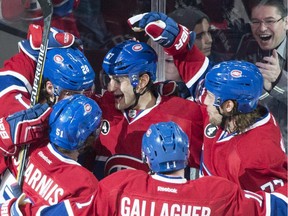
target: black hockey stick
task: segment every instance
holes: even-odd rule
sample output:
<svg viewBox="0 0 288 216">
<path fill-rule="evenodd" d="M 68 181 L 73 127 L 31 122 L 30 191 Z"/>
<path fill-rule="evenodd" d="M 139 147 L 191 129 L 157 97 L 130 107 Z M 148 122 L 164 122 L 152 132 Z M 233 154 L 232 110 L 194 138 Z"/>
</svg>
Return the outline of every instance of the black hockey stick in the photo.
<svg viewBox="0 0 288 216">
<path fill-rule="evenodd" d="M 47 50 L 48 46 L 48 39 L 50 28 L 53 11 L 53 6 L 51 0 L 38 0 L 42 10 L 44 22 L 42 38 L 42 42 L 40 48 L 39 54 L 36 67 L 35 74 L 31 96 L 30 100 L 31 106 L 34 106 L 38 101 L 41 86 L 42 76 L 43 74 L 46 57 Z M 20 162 L 19 168 L 18 171 L 17 180 L 20 187 L 22 190 L 24 174 L 29 144 L 24 146 L 24 147 L 19 154 Z"/>
<path fill-rule="evenodd" d="M 25 39 L 27 36 L 27 32 L 21 30 L 16 28 L 16 27 L 11 26 L 2 22 L 0 22 L 0 31 L 2 31 L 12 35 L 15 36 Z"/>
</svg>

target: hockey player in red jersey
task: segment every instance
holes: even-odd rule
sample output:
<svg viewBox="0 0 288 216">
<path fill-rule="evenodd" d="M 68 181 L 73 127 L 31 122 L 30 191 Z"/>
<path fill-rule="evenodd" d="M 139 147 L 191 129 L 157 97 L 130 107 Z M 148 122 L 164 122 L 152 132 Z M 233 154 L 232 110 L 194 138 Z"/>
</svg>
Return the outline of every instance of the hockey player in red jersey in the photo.
<svg viewBox="0 0 288 216">
<path fill-rule="evenodd" d="M 53 205 L 65 199 L 74 198 L 81 200 L 85 199 L 96 191 L 98 182 L 94 175 L 89 171 L 76 162 L 79 154 L 79 150 L 83 147 L 88 136 L 94 136 L 96 129 L 100 126 L 102 112 L 95 101 L 83 95 L 75 94 L 58 102 L 53 106 L 53 110 L 49 117 L 49 139 L 43 139 L 37 143 L 30 145 L 29 153 L 29 158 L 27 162 L 27 167 L 25 171 L 25 179 L 23 185 L 23 192 L 26 196 L 26 202 L 30 202 L 34 205 Z M 10 174 L 5 176 L 6 179 L 2 179 L 0 190 L 1 192 L 0 202 L 4 203 L 1 207 L 0 213 L 2 216 L 13 199 L 5 203 L 6 200 L 19 196 L 17 188 L 18 183 L 13 180 L 17 173 L 18 162 L 16 158 L 0 156 L 1 165 L 6 164 L 7 168 L 5 172 Z M 37 111 L 34 106 L 33 108 L 20 112 L 8 117 L 6 120 L 10 125 L 21 123 L 21 117 L 25 122 L 25 117 L 30 113 L 30 122 L 31 120 L 31 109 L 38 114 L 40 113 L 39 108 Z M 40 118 L 46 118 L 41 115 Z"/>
<path fill-rule="evenodd" d="M 207 108 L 203 105 L 204 113 L 207 117 L 204 123 L 204 134 L 203 147 L 201 161 L 201 170 L 202 174 L 220 176 L 224 177 L 238 184 L 243 189 L 254 191 L 264 190 L 270 192 L 284 187 L 287 183 L 287 156 L 284 151 L 283 141 L 281 136 L 280 129 L 275 120 L 267 108 L 258 105 L 259 98 L 263 87 L 263 79 L 259 70 L 256 66 L 243 62 L 234 61 L 228 62 L 224 62 L 214 66 L 212 70 L 207 74 L 206 59 L 193 43 L 195 37 L 195 33 L 190 31 L 185 27 L 177 24 L 163 13 L 151 12 L 138 16 L 138 28 L 142 29 L 155 41 L 164 47 L 166 52 L 173 55 L 174 62 L 187 86 L 192 90 L 191 94 L 195 97 L 197 90 L 195 85 L 190 88 L 192 84 L 201 83 L 202 77 L 206 73 L 205 86 L 208 90 L 210 97 L 210 102 L 206 102 Z M 133 21 L 132 25 L 136 19 L 129 19 Z"/>
<path fill-rule="evenodd" d="M 198 88 L 203 102 L 207 107 L 208 118 L 206 118 L 204 136 L 205 134 L 202 157 L 201 170 L 203 175 L 218 175 L 226 178 L 241 185 L 244 189 L 253 191 L 262 190 L 269 192 L 273 192 L 274 190 L 287 184 L 287 156 L 284 151 L 280 129 L 277 124 L 273 116 L 265 107 L 258 104 L 259 98 L 261 94 L 263 86 L 263 78 L 259 70 L 254 64 L 241 61 L 230 61 L 215 65 L 207 74 L 203 83 L 203 86 Z"/>
<path fill-rule="evenodd" d="M 281 194 L 275 193 L 267 193 L 262 191 L 256 193 L 241 190 L 238 185 L 224 178 L 215 176 L 204 177 L 196 180 L 188 180 L 184 178 L 184 169 L 188 163 L 189 151 L 189 140 L 187 136 L 179 126 L 173 122 L 162 122 L 151 125 L 143 136 L 142 143 L 142 154 L 143 160 L 150 168 L 151 172 L 149 173 L 139 170 L 123 170 L 112 174 L 99 182 L 97 190 L 94 195 L 88 197 L 81 201 L 77 201 L 72 198 L 56 205 L 48 207 L 41 206 L 21 205 L 21 200 L 14 204 L 13 208 L 26 213 L 29 208 L 32 214 L 45 216 L 58 214 L 59 215 L 97 215 L 101 216 L 120 215 L 137 215 L 142 216 L 151 215 L 218 215 L 233 216 L 237 215 L 262 216 L 286 216 L 288 203 L 287 198 Z"/>
<path fill-rule="evenodd" d="M 87 90 L 91 89 L 95 77 L 95 73 L 85 56 L 75 45 L 78 40 L 73 35 L 55 28 L 51 28 L 49 35 L 49 41 L 43 76 L 41 92 L 39 96 L 39 102 L 44 102 L 46 98 L 49 103 L 54 103 L 60 95 L 60 99 L 66 95 L 69 95 L 75 93 L 82 93 Z M 5 109 L 1 109 L 0 116 L 6 116 L 13 113 L 30 107 L 30 95 L 35 75 L 36 65 L 42 38 L 42 27 L 37 25 L 30 25 L 28 31 L 27 40 L 23 40 L 18 43 L 19 48 L 19 52 L 8 60 L 4 62 L 4 67 L 0 69 L 0 90 L 1 94 L 0 101 L 1 103 L 6 102 Z"/>
<path fill-rule="evenodd" d="M 79 94 L 91 90 L 95 76 L 95 73 L 88 61 L 81 51 L 74 47 L 75 37 L 69 33 L 63 32 L 52 27 L 49 36 L 49 47 L 47 52 L 42 81 L 42 86 L 39 95 L 39 103 L 45 103 L 52 104 L 65 97 L 77 93 Z M 0 109 L 0 116 L 5 117 L 21 110 L 29 109 L 30 105 L 30 100 L 36 69 L 36 62 L 39 52 L 42 36 L 42 27 L 35 25 L 30 25 L 28 33 L 27 40 L 22 40 L 19 44 L 20 52 L 4 62 L 4 67 L 0 69 L 0 103 L 5 104 L 5 109 Z M 32 140 L 27 140 L 27 137 L 16 137 L 14 144 L 23 144 L 37 141 L 35 136 Z M 5 154 L 10 154 L 8 149 L 5 149 L 5 145 L 0 141 L 0 145 Z M 8 143 L 7 148 L 11 147 Z M 42 139 L 39 132 L 39 138 Z M 15 148 L 11 149 L 12 153 Z"/>
<path fill-rule="evenodd" d="M 153 49 L 145 43 L 129 40 L 117 45 L 108 52 L 105 57 L 102 65 L 105 73 L 103 78 L 107 83 L 107 90 L 102 97 L 94 97 L 103 111 L 102 130 L 99 139 L 96 144 L 95 151 L 96 152 L 95 173 L 98 178 L 103 178 L 99 174 L 103 168 L 97 165 L 105 165 L 105 175 L 120 169 L 128 168 L 147 169 L 141 162 L 141 138 L 150 124 L 165 120 L 172 120 L 178 123 L 188 135 L 193 146 L 191 150 L 191 158 L 190 163 L 198 167 L 200 163 L 199 159 L 201 150 L 203 129 L 202 124 L 203 121 L 200 108 L 196 103 L 177 97 L 159 95 L 154 82 L 156 78 L 157 55 Z"/>
<path fill-rule="evenodd" d="M 5 104 L 5 109 L 1 109 L 0 113 L 1 121 L 1 134 L 0 145 L 1 155 L 10 156 L 14 156 L 17 162 L 18 146 L 28 143 L 32 145 L 40 141 L 47 136 L 46 128 L 41 119 L 48 115 L 48 105 L 52 105 L 61 99 L 74 94 L 80 94 L 91 90 L 95 76 L 94 72 L 88 61 L 80 50 L 74 46 L 76 40 L 74 36 L 68 33 L 52 28 L 49 37 L 49 41 L 44 70 L 41 91 L 39 94 L 39 102 L 44 104 L 42 107 L 39 103 L 35 108 L 38 119 L 29 121 L 33 113 L 28 111 L 25 118 L 16 119 L 14 124 L 9 127 L 7 122 L 6 117 L 16 112 L 30 108 L 30 100 L 36 67 L 36 60 L 38 56 L 42 38 L 42 27 L 35 25 L 30 25 L 28 33 L 27 40 L 22 40 L 19 44 L 20 52 L 5 62 L 3 67 L 0 71 L 0 103 Z M 2 174 L 2 183 L 4 182 L 6 165 L 5 163 L 0 163 L 0 170 Z"/>
<path fill-rule="evenodd" d="M 279 203 L 280 210 L 276 214 L 273 204 L 275 196 L 262 192 L 258 194 L 241 191 L 238 185 L 219 177 L 210 177 L 188 181 L 184 177 L 184 169 L 187 164 L 187 160 L 189 155 L 189 140 L 187 136 L 178 125 L 173 122 L 162 122 L 150 126 L 142 140 L 142 153 L 143 161 L 147 163 L 151 170 L 151 174 L 140 171 L 125 170 L 110 176 L 102 180 L 99 184 L 95 203 L 98 215 L 173 215 L 177 214 L 182 215 L 245 215 L 269 215 L 269 210 L 275 215 L 286 215 L 287 201 L 283 195 L 277 194 L 284 200 L 277 200 L 274 204 Z M 115 179 L 123 179 L 120 181 L 115 181 Z M 101 208 L 101 206 L 107 206 L 107 208 Z"/>
</svg>

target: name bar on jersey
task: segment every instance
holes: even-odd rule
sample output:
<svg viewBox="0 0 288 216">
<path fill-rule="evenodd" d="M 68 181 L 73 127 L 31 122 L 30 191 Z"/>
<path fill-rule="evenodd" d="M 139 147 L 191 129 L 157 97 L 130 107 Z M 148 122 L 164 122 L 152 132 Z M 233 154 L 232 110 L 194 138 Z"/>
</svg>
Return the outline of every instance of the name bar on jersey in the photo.
<svg viewBox="0 0 288 216">
<path fill-rule="evenodd" d="M 207 216 L 211 215 L 211 210 L 209 207 L 201 206 L 195 206 L 182 204 L 161 202 L 161 204 L 158 200 L 157 203 L 154 201 L 149 201 L 137 199 L 131 199 L 128 197 L 122 197 L 121 200 L 121 215 L 124 216 L 130 216 L 135 215 L 144 216 L 148 215 L 152 216 L 157 215 L 165 216 L 180 215 L 196 215 Z"/>
</svg>

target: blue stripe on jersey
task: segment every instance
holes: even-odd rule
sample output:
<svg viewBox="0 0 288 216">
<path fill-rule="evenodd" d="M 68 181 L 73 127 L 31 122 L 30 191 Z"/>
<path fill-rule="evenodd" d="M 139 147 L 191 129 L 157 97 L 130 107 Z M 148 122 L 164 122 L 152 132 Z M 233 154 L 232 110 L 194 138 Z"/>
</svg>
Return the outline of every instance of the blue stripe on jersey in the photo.
<svg viewBox="0 0 288 216">
<path fill-rule="evenodd" d="M 2 91 L 7 88 L 11 86 L 11 85 L 15 85 L 19 86 L 24 87 L 26 88 L 25 84 L 21 81 L 13 76 L 9 75 L 4 75 L 6 76 L 0 76 L 1 80 L 0 78 L 0 91 Z"/>
<path fill-rule="evenodd" d="M 65 203 L 63 202 L 56 204 L 45 208 L 40 211 L 38 215 L 53 216 L 58 215 L 65 216 L 69 216 L 68 211 L 66 208 Z"/>
<path fill-rule="evenodd" d="M 271 210 L 270 215 L 273 216 L 271 215 L 283 216 L 287 216 L 288 206 L 287 199 L 283 194 L 283 199 L 281 195 L 280 196 L 276 196 L 272 193 L 271 195 L 270 193 L 270 200 Z M 266 208 L 267 210 L 267 207 Z"/>
</svg>

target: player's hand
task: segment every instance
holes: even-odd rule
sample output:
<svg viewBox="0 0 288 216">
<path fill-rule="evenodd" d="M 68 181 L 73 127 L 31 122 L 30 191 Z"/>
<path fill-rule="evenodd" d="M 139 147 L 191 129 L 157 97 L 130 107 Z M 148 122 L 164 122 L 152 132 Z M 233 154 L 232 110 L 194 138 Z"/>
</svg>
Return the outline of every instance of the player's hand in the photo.
<svg viewBox="0 0 288 216">
<path fill-rule="evenodd" d="M 48 136 L 48 118 L 52 110 L 47 103 L 43 104 L 37 104 L 33 107 L 29 109 L 21 111 L 9 116 L 5 120 L 5 117 L 0 118 L 0 127 L 1 131 L 0 144 L 0 149 L 4 155 L 14 155 L 17 151 L 17 146 L 29 143 L 34 143 Z"/>
<path fill-rule="evenodd" d="M 264 80 L 264 88 L 268 91 L 272 90 L 273 84 L 277 79 L 279 76 L 281 72 L 278 55 L 276 50 L 274 49 L 272 53 L 272 56 L 266 56 L 262 59 L 266 62 L 257 62 L 255 63 L 256 65 L 259 69 L 263 76 Z"/>
<path fill-rule="evenodd" d="M 65 48 L 69 47 L 73 45 L 75 41 L 75 36 L 72 34 L 56 28 L 51 26 L 48 39 L 49 41 L 48 45 L 48 49 L 55 48 Z M 27 38 L 29 40 L 31 48 L 39 51 L 42 41 L 43 27 L 39 25 L 31 24 L 30 24 L 28 29 Z"/>
<path fill-rule="evenodd" d="M 143 29 L 153 40 L 154 41 L 160 44 L 161 46 L 166 47 L 170 47 L 173 43 L 179 32 L 178 24 L 172 19 L 170 18 L 166 15 L 162 13 L 156 12 L 151 12 L 149 13 L 141 14 L 134 17 L 128 18 L 128 23 L 135 31 L 135 27 L 139 29 L 139 30 Z M 137 23 L 137 18 L 140 19 Z"/>
<path fill-rule="evenodd" d="M 19 49 L 20 49 L 27 55 L 35 61 L 37 60 L 39 53 L 40 48 L 42 43 L 43 27 L 39 25 L 31 24 L 30 23 L 27 36 L 27 40 L 23 40 L 18 43 Z M 77 38 L 72 34 L 56 28 L 51 26 L 48 38 L 48 45 L 47 49 L 60 48 L 67 48 L 73 46 L 77 47 L 81 49 L 82 44 L 81 40 Z"/>
<path fill-rule="evenodd" d="M 148 13 L 140 14 L 135 16 L 128 19 L 128 23 L 134 31 L 138 31 L 145 30 L 146 34 L 154 41 L 158 43 L 165 48 L 166 48 L 166 52 L 174 56 L 178 51 L 188 47 L 189 50 L 193 45 L 195 38 L 196 34 L 193 32 L 191 32 L 184 26 L 177 24 L 173 19 L 162 13 L 156 12 L 150 12 Z"/>
<path fill-rule="evenodd" d="M 17 198 L 10 199 L 6 201 L 5 202 L 0 204 L 0 207 L 1 215 L 6 215 L 19 216 L 23 216 L 23 215 L 20 209 L 20 206 L 27 204 L 27 201 L 25 201 L 26 195 L 23 193 Z M 1 214 L 4 213 L 6 214 Z"/>
</svg>

